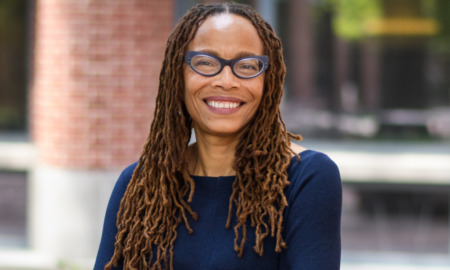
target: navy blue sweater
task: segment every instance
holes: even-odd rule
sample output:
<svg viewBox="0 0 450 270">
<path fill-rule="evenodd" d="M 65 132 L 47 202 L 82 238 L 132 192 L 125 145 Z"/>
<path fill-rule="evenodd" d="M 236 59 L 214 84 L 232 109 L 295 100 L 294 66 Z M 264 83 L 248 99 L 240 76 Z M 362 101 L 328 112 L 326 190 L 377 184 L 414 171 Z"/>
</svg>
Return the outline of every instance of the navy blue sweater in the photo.
<svg viewBox="0 0 450 270">
<path fill-rule="evenodd" d="M 340 225 L 342 198 L 341 180 L 338 169 L 334 162 L 324 154 L 310 150 L 301 153 L 301 162 L 293 156 L 288 171 L 290 184 L 285 190 L 289 206 L 285 209 L 284 218 L 283 235 L 288 248 L 280 253 L 275 253 L 275 239 L 269 236 L 264 242 L 264 256 L 257 255 L 252 249 L 255 243 L 254 228 L 247 226 L 247 239 L 243 256 L 239 259 L 233 248 L 233 243 L 235 236 L 233 229 L 226 229 L 225 225 L 228 213 L 228 205 L 235 177 L 231 176 L 223 177 L 205 177 L 193 176 L 195 183 L 195 192 L 191 206 L 198 214 L 198 221 L 189 220 L 194 231 L 194 235 L 189 235 L 183 224 L 178 229 L 178 235 L 174 245 L 174 269 L 193 269 L 197 270 L 208 269 L 259 269 L 339 270 L 340 266 Z M 135 163 L 124 170 L 117 182 L 110 199 L 106 213 L 101 241 L 94 269 L 103 269 L 105 264 L 110 260 L 114 251 L 115 238 L 117 231 L 116 220 L 121 200 L 137 163 Z"/>
</svg>

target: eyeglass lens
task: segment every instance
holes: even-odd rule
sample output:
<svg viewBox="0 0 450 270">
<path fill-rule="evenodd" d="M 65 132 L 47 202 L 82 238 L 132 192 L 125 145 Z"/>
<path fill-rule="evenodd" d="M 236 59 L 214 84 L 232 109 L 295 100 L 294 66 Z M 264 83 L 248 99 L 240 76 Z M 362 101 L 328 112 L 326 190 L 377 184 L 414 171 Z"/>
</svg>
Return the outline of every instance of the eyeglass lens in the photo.
<svg viewBox="0 0 450 270">
<path fill-rule="evenodd" d="M 206 55 L 197 55 L 192 57 L 191 62 L 191 66 L 198 72 L 205 75 L 211 75 L 216 74 L 220 71 L 221 67 L 221 63 L 216 59 L 210 56 Z M 250 58 L 245 58 L 235 63 L 232 67 L 235 74 L 242 77 L 251 77 L 257 75 L 261 71 L 264 66 L 263 62 L 259 59 L 248 57 Z"/>
</svg>

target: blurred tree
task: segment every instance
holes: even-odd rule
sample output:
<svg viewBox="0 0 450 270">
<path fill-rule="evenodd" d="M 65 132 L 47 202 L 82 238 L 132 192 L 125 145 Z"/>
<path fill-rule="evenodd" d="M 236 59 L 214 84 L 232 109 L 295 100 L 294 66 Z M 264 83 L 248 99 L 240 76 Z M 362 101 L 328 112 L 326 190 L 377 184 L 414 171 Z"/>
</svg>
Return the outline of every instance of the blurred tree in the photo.
<svg viewBox="0 0 450 270">
<path fill-rule="evenodd" d="M 434 2 L 434 15 L 438 22 L 439 26 L 439 32 L 435 37 L 433 41 L 433 48 L 437 51 L 443 53 L 450 54 L 450 1 L 446 0 L 433 0 L 429 2 L 430 6 Z"/>
<path fill-rule="evenodd" d="M 26 44 L 26 0 L 1 0 L 0 3 L 0 130 L 21 130 L 25 129 L 26 115 Z"/>
<path fill-rule="evenodd" d="M 450 0 L 434 0 L 430 3 L 434 3 L 434 13 L 439 25 L 439 31 L 437 35 L 433 38 L 432 43 L 432 48 L 434 52 L 440 56 L 439 58 L 443 59 L 443 63 L 444 74 L 448 74 L 443 76 L 444 80 L 442 83 L 442 87 L 440 96 L 446 106 L 450 106 L 450 43 Z"/>
<path fill-rule="evenodd" d="M 333 24 L 334 32 L 340 37 L 346 39 L 358 39 L 363 37 L 367 34 L 366 29 L 367 22 L 380 18 L 382 15 L 382 6 L 379 0 L 328 0 L 335 13 Z"/>
</svg>

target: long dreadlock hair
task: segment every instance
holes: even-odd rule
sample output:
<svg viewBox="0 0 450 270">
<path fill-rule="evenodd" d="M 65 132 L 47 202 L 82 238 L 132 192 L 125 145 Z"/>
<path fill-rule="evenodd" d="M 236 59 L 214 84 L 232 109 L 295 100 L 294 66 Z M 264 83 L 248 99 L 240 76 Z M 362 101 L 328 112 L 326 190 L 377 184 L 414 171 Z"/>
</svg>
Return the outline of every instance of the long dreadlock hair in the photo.
<svg viewBox="0 0 450 270">
<path fill-rule="evenodd" d="M 256 29 L 264 45 L 265 53 L 269 56 L 270 64 L 264 76 L 264 88 L 262 100 L 254 117 L 244 130 L 236 149 L 234 166 L 236 176 L 229 202 L 228 218 L 225 227 L 229 228 L 233 225 L 235 233 L 234 248 L 240 258 L 242 256 L 246 239 L 248 223 L 255 228 L 256 242 L 253 249 L 259 255 L 263 255 L 263 240 L 269 235 L 276 238 L 276 253 L 287 247 L 282 237 L 283 212 L 288 203 L 282 190 L 288 185 L 287 170 L 292 154 L 290 147 L 290 140 L 302 138 L 288 132 L 280 114 L 279 105 L 281 101 L 285 71 L 281 42 L 270 25 L 253 8 L 241 4 L 227 3 L 225 4 L 198 5 L 189 10 L 180 20 L 168 40 L 159 80 L 159 86 L 154 116 L 149 135 L 138 163 L 120 205 L 117 220 L 118 232 L 116 236 L 115 253 L 104 269 L 110 269 L 123 259 L 124 269 L 173 269 L 173 246 L 177 236 L 177 229 L 182 222 L 190 233 L 194 233 L 188 221 L 187 214 L 196 220 L 197 216 L 189 204 L 192 200 L 195 186 L 188 170 L 186 155 L 192 127 L 192 121 L 184 105 L 184 83 L 183 79 L 184 57 L 190 42 L 194 37 L 201 23 L 210 16 L 223 13 L 229 13 L 241 16 L 249 20 Z M 232 215 L 236 215 L 236 223 L 231 224 Z"/>
</svg>

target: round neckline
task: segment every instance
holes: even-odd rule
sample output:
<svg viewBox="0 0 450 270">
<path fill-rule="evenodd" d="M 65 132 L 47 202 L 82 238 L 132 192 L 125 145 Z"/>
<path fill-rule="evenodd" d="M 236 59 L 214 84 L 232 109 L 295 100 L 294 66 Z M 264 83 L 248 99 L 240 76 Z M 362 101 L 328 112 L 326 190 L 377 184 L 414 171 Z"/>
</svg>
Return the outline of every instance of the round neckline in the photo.
<svg viewBox="0 0 450 270">
<path fill-rule="evenodd" d="M 193 179 L 200 180 L 213 180 L 211 179 L 219 180 L 230 181 L 235 179 L 236 177 L 236 175 L 228 176 L 204 176 L 194 175 L 190 175 Z M 302 158 L 303 155 L 312 150 L 309 149 L 307 149 L 299 153 L 297 154 Z M 291 162 L 297 156 L 293 155 L 291 158 Z"/>
<path fill-rule="evenodd" d="M 223 181 L 233 180 L 233 182 L 236 177 L 236 175 L 230 176 L 205 176 L 191 175 L 191 177 L 195 180 L 213 180 L 211 179 L 220 180 L 225 180 Z"/>
</svg>

